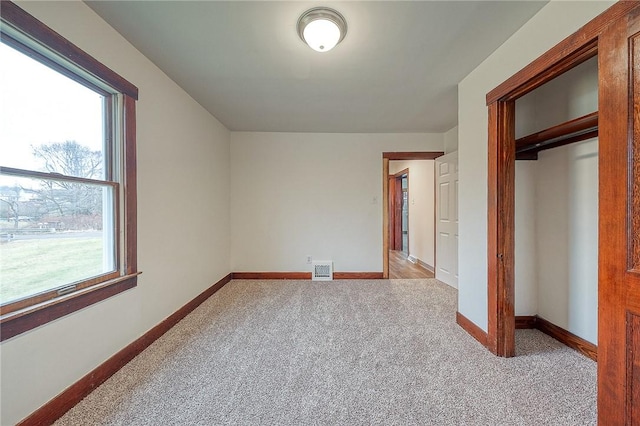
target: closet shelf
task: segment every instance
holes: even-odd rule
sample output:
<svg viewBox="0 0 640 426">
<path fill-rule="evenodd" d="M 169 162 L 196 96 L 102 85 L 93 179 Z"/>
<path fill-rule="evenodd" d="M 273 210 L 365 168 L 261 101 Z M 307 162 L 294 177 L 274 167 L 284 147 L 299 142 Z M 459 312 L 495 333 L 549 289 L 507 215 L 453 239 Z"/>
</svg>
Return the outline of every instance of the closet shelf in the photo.
<svg viewBox="0 0 640 426">
<path fill-rule="evenodd" d="M 598 136 L 598 111 L 586 115 L 521 138 L 515 141 L 516 153 L 516 160 L 538 160 L 538 152 L 593 138 Z"/>
</svg>

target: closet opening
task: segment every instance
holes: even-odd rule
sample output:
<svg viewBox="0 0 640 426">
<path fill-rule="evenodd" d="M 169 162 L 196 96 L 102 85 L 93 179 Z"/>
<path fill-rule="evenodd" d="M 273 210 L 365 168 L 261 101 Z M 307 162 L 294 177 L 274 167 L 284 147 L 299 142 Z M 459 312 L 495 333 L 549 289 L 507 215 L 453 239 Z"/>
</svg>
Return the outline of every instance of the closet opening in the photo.
<svg viewBox="0 0 640 426">
<path fill-rule="evenodd" d="M 595 56 L 521 97 L 515 101 L 515 266 L 514 274 L 515 300 L 515 328 L 536 328 L 596 361 L 597 354 L 598 297 L 598 66 Z"/>
</svg>

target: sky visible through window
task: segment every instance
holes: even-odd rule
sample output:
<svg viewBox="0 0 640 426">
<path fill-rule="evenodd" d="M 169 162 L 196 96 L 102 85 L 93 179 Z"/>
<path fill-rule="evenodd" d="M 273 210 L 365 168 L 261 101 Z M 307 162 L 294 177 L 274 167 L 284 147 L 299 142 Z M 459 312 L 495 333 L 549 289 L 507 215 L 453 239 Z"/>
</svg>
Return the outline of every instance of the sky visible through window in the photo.
<svg viewBox="0 0 640 426">
<path fill-rule="evenodd" d="M 33 147 L 57 142 L 74 141 L 95 151 L 103 151 L 102 108 L 102 96 L 8 46 L 0 42 L 0 90 L 0 164 L 4 166 L 40 171 L 44 171 L 41 163 L 33 154 Z M 8 184 L 5 176 L 0 184 Z"/>
</svg>

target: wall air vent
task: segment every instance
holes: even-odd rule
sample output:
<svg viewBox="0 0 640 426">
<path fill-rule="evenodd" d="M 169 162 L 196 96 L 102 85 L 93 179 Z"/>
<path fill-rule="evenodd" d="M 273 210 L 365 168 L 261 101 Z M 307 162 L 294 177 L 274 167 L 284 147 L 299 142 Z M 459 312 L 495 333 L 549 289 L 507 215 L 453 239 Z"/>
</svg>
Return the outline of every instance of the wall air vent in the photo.
<svg viewBox="0 0 640 426">
<path fill-rule="evenodd" d="M 312 272 L 312 281 L 329 281 L 333 280 L 333 265 L 331 261 L 314 261 L 312 264 L 313 267 Z"/>
</svg>

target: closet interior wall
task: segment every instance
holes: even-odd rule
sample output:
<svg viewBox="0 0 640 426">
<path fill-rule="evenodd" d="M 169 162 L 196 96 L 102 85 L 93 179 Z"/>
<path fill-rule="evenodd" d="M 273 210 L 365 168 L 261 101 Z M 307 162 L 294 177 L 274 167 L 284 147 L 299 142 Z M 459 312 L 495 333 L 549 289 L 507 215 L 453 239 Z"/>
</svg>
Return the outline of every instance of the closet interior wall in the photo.
<svg viewBox="0 0 640 426">
<path fill-rule="evenodd" d="M 515 261 L 515 316 L 538 316 L 590 342 L 597 344 L 598 244 L 598 140 L 592 139 L 539 152 L 537 161 L 516 160 Z M 598 110 L 598 81 L 597 58 L 594 57 L 521 98 L 516 101 L 516 139 L 591 113 Z"/>
</svg>

